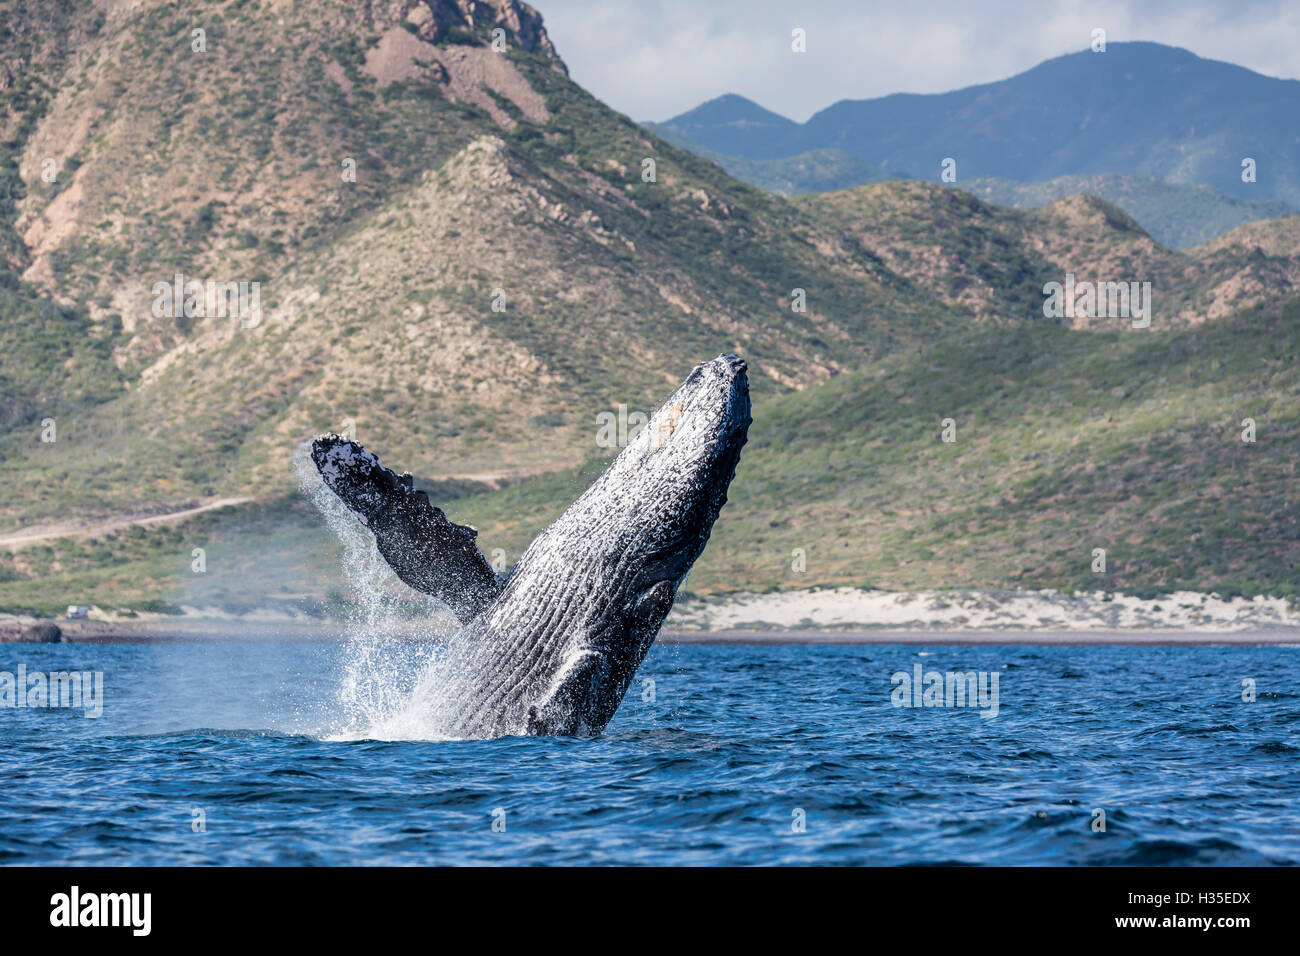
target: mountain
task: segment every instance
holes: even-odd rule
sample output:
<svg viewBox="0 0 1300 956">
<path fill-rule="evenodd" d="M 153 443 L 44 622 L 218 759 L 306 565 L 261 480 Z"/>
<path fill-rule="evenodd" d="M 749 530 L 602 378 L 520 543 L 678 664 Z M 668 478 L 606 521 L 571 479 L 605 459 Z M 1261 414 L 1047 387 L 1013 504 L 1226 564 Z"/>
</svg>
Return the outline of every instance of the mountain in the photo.
<svg viewBox="0 0 1300 956">
<path fill-rule="evenodd" d="M 1259 305 L 1300 295 L 1300 248 L 1292 240 L 1299 217 L 1255 223 L 1226 234 L 1224 241 L 1180 252 L 1163 247 L 1121 209 L 1093 196 L 1077 194 L 1033 210 L 1010 209 L 982 202 L 964 191 L 933 183 L 905 181 L 797 197 L 793 202 L 835 234 L 858 261 L 876 263 L 897 277 L 899 290 L 910 296 L 939 301 L 945 309 L 991 325 L 1019 322 L 1042 323 L 1045 284 L 1073 274 L 1081 281 L 1150 281 L 1152 286 L 1153 328 L 1172 329 L 1196 325 Z M 1074 328 L 1116 328 L 1124 322 L 1086 317 L 1065 321 Z"/>
<path fill-rule="evenodd" d="M 1244 200 L 1279 200 L 1300 209 L 1300 146 L 1286 117 L 1300 116 L 1300 81 L 1277 79 L 1157 43 L 1110 43 L 1102 54 L 1086 51 L 1055 58 L 1008 79 L 940 94 L 897 94 L 873 99 L 839 101 L 800 124 L 788 123 L 737 95 L 719 98 L 661 124 L 709 150 L 749 160 L 781 159 L 814 150 L 838 148 L 868 164 L 937 180 L 943 158 L 956 159 L 957 183 L 991 176 L 1032 184 L 1070 175 L 1117 174 L 1208 186 Z M 1255 159 L 1257 181 L 1242 182 L 1242 159 Z"/>
<path fill-rule="evenodd" d="M 17 236 L 7 282 L 27 313 L 58 307 L 77 317 L 35 325 L 16 311 L 5 318 L 6 368 L 1 452 L 18 488 L 0 506 L 0 520 L 10 529 L 59 513 L 73 520 L 152 504 L 174 508 L 227 495 L 292 488 L 286 452 L 306 436 L 353 421 L 360 437 L 428 476 L 524 473 L 580 461 L 594 412 L 617 405 L 644 406 L 700 359 L 730 348 L 753 357 L 755 380 L 777 390 L 810 384 L 952 322 L 936 305 L 900 294 L 875 264 L 823 260 L 824 237 L 801 210 L 726 177 L 715 165 L 655 139 L 571 83 L 535 12 L 521 3 L 405 2 L 373 5 L 327 2 L 291 10 L 207 8 L 206 51 L 191 49 L 192 12 L 164 3 L 86 8 L 78 19 L 59 3 L 19 5 L 8 19 L 5 153 L 20 175 L 12 210 Z M 261 321 L 155 315 L 155 289 L 177 276 L 259 285 Z M 810 288 L 807 311 L 790 311 L 794 288 Z M 56 443 L 36 440 L 45 418 L 58 421 Z M 493 29 L 505 29 L 510 49 L 492 51 Z M 59 172 L 53 184 L 40 176 L 47 157 Z M 645 159 L 657 163 L 654 181 L 642 180 Z"/>
<path fill-rule="evenodd" d="M 799 124 L 760 106 L 747 98 L 734 94 L 724 94 L 662 124 L 653 124 L 658 132 L 665 131 L 679 135 L 686 142 L 697 143 L 726 155 L 762 159 L 787 156 L 791 153 L 773 145 L 792 141 L 799 136 Z"/>
<path fill-rule="evenodd" d="M 1185 253 L 1164 248 L 1118 207 L 1084 195 L 1025 210 L 997 207 L 938 182 L 886 182 L 791 200 L 750 186 L 602 104 L 573 83 L 537 11 L 515 0 L 402 0 L 256 5 L 31 1 L 4 4 L 0 40 L 0 462 L 7 478 L 0 508 L 0 548 L 0 608 L 50 611 L 77 602 L 138 611 L 181 605 L 316 608 L 344 597 L 332 540 L 298 494 L 290 459 L 313 433 L 344 428 L 427 487 L 454 520 L 479 523 L 484 547 L 514 550 L 596 475 L 612 451 L 597 444 L 598 414 L 651 411 L 696 362 L 733 350 L 749 359 L 755 405 L 754 452 L 693 586 L 711 591 L 777 585 L 768 545 L 836 541 L 836 558 L 789 585 L 823 581 L 950 586 L 981 582 L 1073 581 L 1060 542 L 1091 534 L 1096 513 L 1064 507 L 1036 525 L 1018 481 L 1043 489 L 1074 475 L 1041 456 L 1003 470 L 1055 411 L 1066 438 L 1104 433 L 1101 417 L 1124 383 L 1105 378 L 1111 398 L 1088 402 L 1088 379 L 1114 361 L 1145 393 L 1122 438 L 1087 446 L 1097 468 L 1125 474 L 1138 463 L 1170 483 L 1184 466 L 1158 457 L 1240 400 L 1283 440 L 1291 354 L 1282 303 L 1300 294 L 1300 254 L 1290 219 L 1251 224 Z M 1154 589 L 1176 581 L 1289 587 L 1285 550 L 1258 547 L 1255 531 L 1201 564 L 1166 548 L 1115 581 Z M 948 523 L 921 446 L 944 416 L 975 423 L 973 459 L 954 507 L 1015 496 L 1025 507 L 1011 527 L 985 506 L 976 550 L 961 543 L 977 529 Z M 1043 287 L 1072 273 L 1090 281 L 1152 281 L 1152 327 L 1134 330 L 1128 320 L 1045 317 Z M 245 316 L 174 313 L 176 275 L 246 288 Z M 1212 456 L 1180 486 L 1189 494 L 1244 486 L 1234 459 Z M 1183 384 L 1207 377 L 1222 391 L 1201 418 L 1180 424 Z M 1271 464 L 1249 480 L 1261 509 L 1286 493 L 1287 466 Z M 1169 510 L 1168 540 L 1197 541 L 1199 511 Z M 921 561 L 904 538 L 921 504 L 934 510 Z M 868 482 L 888 464 L 890 488 L 915 483 L 895 510 Z M 1020 540 L 1055 559 L 1035 578 L 1012 552 Z M 1147 500 L 1134 485 L 1107 516 L 1130 516 Z M 912 570 L 886 574 L 881 544 Z M 191 571 L 193 548 L 205 549 L 206 571 Z M 994 428 L 1003 396 L 1010 425 Z M 849 518 L 855 497 L 872 506 Z"/>
<path fill-rule="evenodd" d="M 1189 251 L 1202 258 L 1217 253 L 1273 256 L 1294 256 L 1300 248 L 1300 215 L 1274 221 L 1262 221 L 1247 223 L 1228 232 Z"/>
<path fill-rule="evenodd" d="M 1300 433 L 1300 301 L 1264 306 L 1223 321 L 1154 337 L 1121 330 L 1081 333 L 1055 326 L 996 327 L 919 346 L 811 388 L 761 398 L 730 500 L 686 586 L 690 594 L 848 584 L 900 590 L 927 588 L 1048 588 L 1168 596 L 1181 589 L 1300 598 L 1300 530 L 1294 453 Z M 70 538 L 0 557 L 0 607 L 50 614 L 71 600 L 146 611 L 215 606 L 237 614 L 270 607 L 317 613 L 346 597 L 339 583 L 337 543 L 301 501 L 281 499 L 199 517 L 178 528 L 133 528 L 91 541 Z M 600 473 L 605 460 L 593 459 L 571 470 L 524 478 L 504 488 L 432 486 L 431 491 L 454 519 L 477 525 L 484 549 L 500 549 L 508 563 Z M 190 574 L 190 549 L 199 542 L 207 549 L 207 574 Z M 1107 549 L 1107 573 L 1092 571 L 1093 548 Z M 1245 417 L 1257 422 L 1257 442 L 1240 440 Z M 953 417 L 956 442 L 940 441 L 941 421 Z M 805 571 L 793 570 L 797 548 L 805 554 Z"/>
<path fill-rule="evenodd" d="M 959 182 L 953 185 L 990 203 L 1018 208 L 1036 208 L 1072 195 L 1087 194 L 1101 198 L 1123 210 L 1162 245 L 1182 250 L 1206 242 L 1244 223 L 1295 215 L 1297 210 L 1279 200 L 1244 200 L 1202 185 L 1175 184 L 1152 178 L 1117 175 L 1070 175 L 1038 183 L 1023 183 L 992 177 Z M 719 164 L 730 176 L 772 192 L 787 196 L 843 190 L 855 186 L 911 177 L 904 175 L 892 175 L 839 149 L 819 149 L 782 159 L 751 160 L 725 155 L 695 144 L 670 129 L 649 124 L 667 140 Z"/>
<path fill-rule="evenodd" d="M 765 190 L 787 196 L 808 192 L 829 191 L 878 182 L 910 177 L 891 175 L 880 168 L 857 159 L 841 149 L 819 149 L 781 159 L 765 160 L 750 160 L 717 152 L 694 143 L 685 136 L 665 126 L 645 124 L 664 140 L 712 161 L 734 178 Z"/>
<path fill-rule="evenodd" d="M 1178 185 L 1150 178 L 1113 175 L 1063 176 L 1043 183 L 1028 184 L 993 178 L 971 180 L 961 184 L 961 188 L 988 202 L 1019 208 L 1035 208 L 1072 195 L 1083 193 L 1101 198 L 1124 210 L 1161 244 L 1174 249 L 1185 249 L 1208 241 L 1244 223 L 1296 215 L 1297 210 L 1279 201 L 1243 200 L 1202 185 Z"/>
</svg>

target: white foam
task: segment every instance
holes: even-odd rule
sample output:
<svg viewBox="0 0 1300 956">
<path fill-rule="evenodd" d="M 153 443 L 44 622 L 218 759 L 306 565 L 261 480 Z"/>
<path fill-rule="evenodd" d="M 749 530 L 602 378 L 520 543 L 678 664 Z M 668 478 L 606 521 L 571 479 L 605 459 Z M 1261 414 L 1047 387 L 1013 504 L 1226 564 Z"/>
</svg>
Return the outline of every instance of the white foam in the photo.
<svg viewBox="0 0 1300 956">
<path fill-rule="evenodd" d="M 412 711 L 413 697 L 422 675 L 455 645 L 455 634 L 446 634 L 446 641 L 402 641 L 394 636 L 399 631 L 409 634 L 413 627 L 433 638 L 454 619 L 440 601 L 414 593 L 399 581 L 377 549 L 373 535 L 325 484 L 311 459 L 311 444 L 303 443 L 294 455 L 293 464 L 301 488 L 342 544 L 342 574 L 354 600 L 342 623 L 346 637 L 338 686 L 338 724 L 324 729 L 321 735 L 328 739 L 391 739 L 395 738 L 437 739 L 437 727 L 408 727 L 405 716 Z M 389 731 L 395 726 L 405 726 L 405 732 L 395 735 Z"/>
</svg>

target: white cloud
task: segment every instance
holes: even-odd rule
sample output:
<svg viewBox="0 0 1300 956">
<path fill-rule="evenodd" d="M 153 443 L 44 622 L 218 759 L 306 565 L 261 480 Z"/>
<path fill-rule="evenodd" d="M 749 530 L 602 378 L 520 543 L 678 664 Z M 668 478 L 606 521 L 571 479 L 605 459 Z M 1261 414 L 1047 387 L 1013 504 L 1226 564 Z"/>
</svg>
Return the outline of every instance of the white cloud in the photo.
<svg viewBox="0 0 1300 956">
<path fill-rule="evenodd" d="M 663 120 L 721 94 L 735 92 L 799 121 L 840 99 L 873 97 L 896 92 L 936 92 L 1001 79 L 1032 67 L 1046 59 L 1087 48 L 1093 27 L 1105 27 L 1109 41 L 1146 40 L 1184 47 L 1201 56 L 1233 62 L 1268 75 L 1293 78 L 1300 74 L 1300 3 L 1290 0 L 1105 0 L 1093 3 L 996 0 L 975 5 L 966 0 L 933 0 L 924 4 L 844 0 L 794 3 L 775 0 L 647 0 L 598 3 L 594 0 L 534 0 L 575 80 L 615 108 L 639 120 Z M 795 26 L 808 31 L 808 53 L 791 53 L 790 34 Z"/>
</svg>

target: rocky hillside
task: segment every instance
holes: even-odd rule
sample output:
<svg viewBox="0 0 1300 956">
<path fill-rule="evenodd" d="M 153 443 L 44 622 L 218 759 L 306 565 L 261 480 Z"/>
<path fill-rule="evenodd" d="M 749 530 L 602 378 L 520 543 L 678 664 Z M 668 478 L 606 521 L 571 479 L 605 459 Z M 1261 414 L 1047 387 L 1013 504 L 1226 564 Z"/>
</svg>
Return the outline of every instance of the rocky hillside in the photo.
<svg viewBox="0 0 1300 956">
<path fill-rule="evenodd" d="M 1124 210 L 1161 244 L 1174 249 L 1188 248 L 1214 239 L 1240 225 L 1253 221 L 1294 216 L 1299 210 L 1277 200 L 1249 200 L 1227 195 L 1205 185 L 1175 184 L 1148 177 L 1112 175 L 1103 175 L 1059 177 L 1045 182 L 1029 184 L 994 178 L 972 180 L 961 183 L 961 188 L 988 202 L 1020 208 L 1037 208 L 1063 198 L 1082 193 L 1098 197 Z"/>
<path fill-rule="evenodd" d="M 940 548 L 942 522 L 921 536 L 932 556 L 887 573 L 874 548 L 916 530 L 910 517 L 882 539 L 883 501 L 847 520 L 873 475 L 840 464 L 926 388 L 934 376 L 964 383 L 967 406 L 994 420 L 1006 389 L 1029 408 L 1062 376 L 1083 380 L 1116 348 L 1131 356 L 1134 388 L 1158 370 L 1137 360 L 1234 326 L 1236 313 L 1296 296 L 1300 267 L 1291 221 L 1252 224 L 1186 253 L 1165 249 L 1115 206 L 1080 196 L 1034 210 L 1005 210 L 938 183 L 891 182 L 791 200 L 749 186 L 606 107 L 573 83 L 536 10 L 514 0 L 436 0 L 66 4 L 6 1 L 0 7 L 0 119 L 4 206 L 0 276 L 0 461 L 6 473 L 0 535 L 40 526 L 0 549 L 0 608 L 100 602 L 110 607 L 318 601 L 338 587 L 325 539 L 298 499 L 289 463 L 299 443 L 322 430 L 349 430 L 482 526 L 511 553 L 574 496 L 612 451 L 598 442 L 597 414 L 650 411 L 696 362 L 731 349 L 749 359 L 756 410 L 750 492 L 738 489 L 697 585 L 715 590 L 815 581 L 772 577 L 767 547 L 836 541 L 835 562 L 819 564 L 816 583 L 953 585 L 1031 580 L 981 551 Z M 1152 327 L 1044 316 L 1043 286 L 1068 274 L 1088 280 L 1152 282 Z M 967 505 L 1004 495 L 998 464 L 1016 430 L 988 437 L 990 457 L 965 474 Z M 1240 541 L 1225 568 L 1269 567 L 1258 581 L 1285 582 L 1280 553 Z M 1075 363 L 1020 380 L 1025 343 Z M 921 485 L 934 480 L 908 458 L 890 477 L 943 513 Z M 253 501 L 165 525 L 156 516 L 246 497 Z M 1097 447 L 1098 467 L 1127 468 L 1128 443 Z M 1155 587 L 1172 575 L 1158 560 L 1124 582 Z M 1178 425 L 1139 415 L 1131 427 L 1142 438 Z M 187 577 L 194 546 L 213 555 L 203 578 Z M 1030 483 L 1055 479 L 1032 457 L 1017 474 Z M 1226 387 L 1246 389 L 1259 370 L 1240 363 Z M 1281 491 L 1277 470 L 1261 474 L 1260 503 Z M 1062 558 L 1032 581 L 1073 581 Z M 218 288 L 228 283 L 234 314 L 214 315 Z M 1217 565 L 1190 563 L 1183 579 L 1218 575 Z M 1236 481 L 1213 464 L 1204 481 Z"/>
<path fill-rule="evenodd" d="M 268 481 L 284 489 L 287 452 L 304 436 L 352 421 L 363 439 L 390 443 L 413 467 L 435 475 L 525 472 L 573 462 L 596 411 L 623 403 L 641 408 L 703 355 L 730 348 L 752 356 L 757 378 L 779 390 L 812 384 L 951 322 L 933 304 L 897 293 L 886 270 L 842 256 L 827 263 L 828 238 L 804 212 L 728 178 L 713 165 L 659 141 L 574 86 L 531 7 L 464 3 L 116 5 L 87 9 L 66 55 L 49 58 L 26 94 L 7 99 L 8 154 L 19 176 L 12 212 L 18 237 L 8 283 L 30 313 L 56 302 L 76 317 L 41 324 L 15 317 L 15 337 L 33 341 L 7 356 L 3 453 L 23 482 L 2 507 L 10 528 L 42 517 L 54 506 L 76 516 L 145 501 L 179 504 L 234 488 L 266 493 Z M 155 313 L 157 294 L 179 274 L 187 280 L 257 284 L 257 321 Z M 9 31 L 34 50 L 53 46 L 52 11 L 31 3 L 14 10 Z M 58 442 L 37 442 L 40 420 L 59 419 Z M 39 175 L 48 157 L 58 172 L 50 184 Z M 794 289 L 804 289 L 805 311 L 791 310 Z"/>
<path fill-rule="evenodd" d="M 1016 588 L 1130 594 L 1157 600 L 1179 590 L 1300 598 L 1300 521 L 1294 492 L 1300 427 L 1300 300 L 1170 332 L 1080 331 L 1049 325 L 992 326 L 894 353 L 870 366 L 800 391 L 756 393 L 751 438 L 709 547 L 691 574 L 686 591 L 695 595 L 839 585 L 900 591 Z M 179 526 L 126 527 L 99 537 L 67 536 L 0 553 L 0 607 L 50 613 L 72 601 L 139 610 L 197 607 L 320 611 L 348 597 L 334 540 L 300 498 L 289 496 L 199 516 Z M 611 450 L 570 469 L 524 478 L 493 490 L 480 482 L 432 482 L 429 491 L 455 521 L 476 524 L 484 551 L 508 565 L 600 473 Z M 192 573 L 192 548 L 205 548 L 206 572 Z M 1105 569 L 1095 570 L 1096 548 L 1106 550 Z M 1252 442 L 1243 441 L 1245 419 L 1253 421 Z M 952 422 L 951 443 L 943 440 L 945 419 Z"/>
<path fill-rule="evenodd" d="M 1173 328 L 1231 314 L 1239 310 L 1300 295 L 1300 247 L 1294 241 L 1298 217 L 1257 222 L 1233 230 L 1216 241 L 1181 253 L 1161 246 L 1121 209 L 1095 197 L 1080 193 L 1032 210 L 1008 209 L 980 201 L 964 191 L 938 184 L 907 180 L 797 198 L 796 203 L 833 228 L 862 261 L 878 262 L 911 284 L 917 294 L 937 298 L 947 308 L 992 321 L 1042 321 L 1045 283 L 1073 274 L 1078 281 L 1151 282 L 1154 328 Z M 1081 316 L 1063 320 L 1075 328 L 1123 325 L 1127 322 Z"/>
</svg>

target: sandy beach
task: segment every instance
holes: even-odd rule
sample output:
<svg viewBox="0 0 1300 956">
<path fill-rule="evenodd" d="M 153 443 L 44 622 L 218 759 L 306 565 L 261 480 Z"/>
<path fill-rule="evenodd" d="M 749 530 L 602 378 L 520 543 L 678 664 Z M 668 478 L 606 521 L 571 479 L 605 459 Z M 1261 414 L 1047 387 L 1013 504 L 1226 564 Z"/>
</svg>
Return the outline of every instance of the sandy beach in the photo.
<svg viewBox="0 0 1300 956">
<path fill-rule="evenodd" d="M 1289 631 L 1300 638 L 1300 610 L 1281 597 L 1226 598 L 1214 593 L 1179 591 L 1155 598 L 1143 598 L 1118 592 L 1063 592 L 1052 590 L 934 590 L 899 592 L 842 587 L 680 598 L 665 625 L 665 631 L 853 631 L 874 632 L 881 629 L 898 631 L 1021 632 L 1183 632 L 1208 634 L 1241 631 Z"/>
<path fill-rule="evenodd" d="M 890 643 L 945 644 L 1300 644 L 1300 611 L 1282 597 L 1225 598 L 1213 593 L 1182 592 L 1146 599 L 1115 592 L 997 591 L 964 590 L 903 592 L 837 588 L 737 594 L 710 597 L 680 596 L 658 639 L 666 643 L 760 644 L 885 644 Z M 198 640 L 345 640 L 352 633 L 347 622 L 264 612 L 239 616 L 210 609 L 186 607 L 180 615 L 140 614 L 126 619 L 91 607 L 88 619 L 56 620 L 64 641 L 80 643 Z M 407 618 L 384 626 L 383 633 L 394 640 L 437 640 L 455 625 L 449 615 L 438 619 Z M 22 632 L 37 621 L 33 618 L 0 614 L 0 643 L 22 640 Z"/>
</svg>

